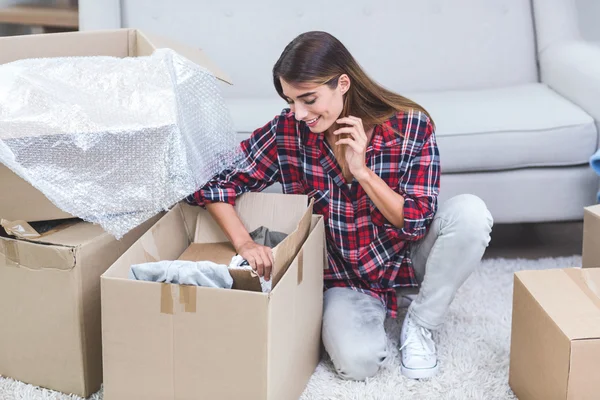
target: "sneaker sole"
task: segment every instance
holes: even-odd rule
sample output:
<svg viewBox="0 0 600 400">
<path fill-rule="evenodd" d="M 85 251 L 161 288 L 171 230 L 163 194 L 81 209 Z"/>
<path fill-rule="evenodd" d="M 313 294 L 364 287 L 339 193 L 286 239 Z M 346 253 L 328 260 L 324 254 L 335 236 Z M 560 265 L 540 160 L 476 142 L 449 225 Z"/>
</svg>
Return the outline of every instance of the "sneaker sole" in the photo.
<svg viewBox="0 0 600 400">
<path fill-rule="evenodd" d="M 401 364 L 401 373 L 408 378 L 413 379 L 422 379 L 431 378 L 437 375 L 439 371 L 438 364 L 433 368 L 415 369 L 408 368 Z"/>
</svg>

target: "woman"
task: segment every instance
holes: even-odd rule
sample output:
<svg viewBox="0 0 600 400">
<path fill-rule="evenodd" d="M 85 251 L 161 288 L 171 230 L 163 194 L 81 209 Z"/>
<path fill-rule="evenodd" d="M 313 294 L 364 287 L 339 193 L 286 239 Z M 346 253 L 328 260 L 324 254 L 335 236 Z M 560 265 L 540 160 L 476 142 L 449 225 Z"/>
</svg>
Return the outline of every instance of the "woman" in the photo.
<svg viewBox="0 0 600 400">
<path fill-rule="evenodd" d="M 234 210 L 235 198 L 246 191 L 260 191 L 276 182 L 281 183 L 284 193 L 305 194 L 315 199 L 314 212 L 325 217 L 329 269 L 325 271 L 324 310 L 322 336 L 324 345 L 339 375 L 345 379 L 364 380 L 377 372 L 389 353 L 384 325 L 385 316 L 397 317 L 397 289 L 421 286 L 419 293 L 410 306 L 403 324 L 400 342 L 402 374 L 412 378 L 428 378 L 439 372 L 432 331 L 440 327 L 455 293 L 478 264 L 490 239 L 492 219 L 484 203 L 474 195 L 460 195 L 437 207 L 440 177 L 439 155 L 431 116 L 419 105 L 378 85 L 366 75 L 345 47 L 335 37 L 323 32 L 308 32 L 297 37 L 285 49 L 273 69 L 274 84 L 278 93 L 290 106 L 240 144 L 246 155 L 246 166 L 222 172 L 193 195 L 192 202 L 207 208 L 229 238 L 238 253 L 249 262 L 259 275 L 270 278 L 273 261 L 271 249 L 254 243 Z"/>
</svg>

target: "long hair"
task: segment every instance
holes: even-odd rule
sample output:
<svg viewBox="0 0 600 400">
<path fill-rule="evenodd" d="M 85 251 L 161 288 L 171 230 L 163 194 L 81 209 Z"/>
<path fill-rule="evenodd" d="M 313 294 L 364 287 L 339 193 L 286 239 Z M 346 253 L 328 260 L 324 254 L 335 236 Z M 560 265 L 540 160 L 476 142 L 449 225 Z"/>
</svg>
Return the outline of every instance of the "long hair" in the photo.
<svg viewBox="0 0 600 400">
<path fill-rule="evenodd" d="M 343 44 L 331 34 L 320 31 L 311 31 L 300 35 L 287 45 L 273 68 L 273 81 L 277 92 L 283 99 L 287 100 L 281 85 L 280 78 L 291 84 L 313 83 L 319 85 L 325 84 L 334 90 L 337 86 L 339 77 L 343 74 L 348 74 L 351 83 L 349 90 L 344 94 L 343 107 L 340 117 L 354 116 L 362 119 L 365 130 L 376 125 L 383 123 L 398 112 L 420 111 L 427 115 L 433 125 L 433 120 L 429 114 L 423 107 L 407 98 L 391 91 L 383 87 L 368 76 Z M 345 151 L 345 145 L 335 151 L 336 158 L 341 167 L 346 179 L 350 180 L 344 155 Z"/>
</svg>

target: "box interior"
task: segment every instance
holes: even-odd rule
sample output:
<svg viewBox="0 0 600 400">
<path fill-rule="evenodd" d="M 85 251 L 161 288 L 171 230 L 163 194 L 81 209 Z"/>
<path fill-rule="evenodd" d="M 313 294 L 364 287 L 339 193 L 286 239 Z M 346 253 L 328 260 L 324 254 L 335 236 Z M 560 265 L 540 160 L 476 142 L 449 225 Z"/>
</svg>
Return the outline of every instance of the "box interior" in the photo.
<svg viewBox="0 0 600 400">
<path fill-rule="evenodd" d="M 174 209 L 158 222 L 151 230 L 155 234 L 145 235 L 140 239 L 140 245 L 128 250 L 103 276 L 111 278 L 127 279 L 131 265 L 147 262 L 167 260 L 212 261 L 216 263 L 228 265 L 236 253 L 224 233 L 207 211 L 201 208 L 178 204 Z M 235 209 L 249 232 L 263 225 L 270 229 L 288 234 L 286 238 L 274 248 L 275 265 L 273 272 L 273 290 L 287 270 L 310 231 L 311 227 L 313 201 L 304 196 L 273 194 L 257 197 L 255 193 L 248 193 L 237 200 Z M 229 269 L 234 281 L 233 289 L 262 293 L 259 278 L 250 271 Z M 176 232 L 176 234 L 164 235 L 158 232 Z M 284 202 L 280 196 L 286 196 Z"/>
</svg>

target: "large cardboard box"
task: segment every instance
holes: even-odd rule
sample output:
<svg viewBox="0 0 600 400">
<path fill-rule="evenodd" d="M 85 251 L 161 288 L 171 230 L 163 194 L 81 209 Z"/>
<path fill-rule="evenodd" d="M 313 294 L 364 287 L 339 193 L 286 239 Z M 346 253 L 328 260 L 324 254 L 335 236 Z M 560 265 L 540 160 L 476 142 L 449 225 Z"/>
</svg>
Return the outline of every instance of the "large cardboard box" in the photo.
<svg viewBox="0 0 600 400">
<path fill-rule="evenodd" d="M 600 268 L 583 269 L 579 268 L 535 271 L 523 271 L 515 273 L 509 382 L 512 389 L 520 400 L 586 400 L 595 400 L 600 398 L 600 299 Z"/>
<path fill-rule="evenodd" d="M 100 282 L 100 275 L 132 244 L 162 216 L 158 215 L 128 233 L 119 242 L 96 225 L 84 222 L 69 223 L 64 227 L 60 227 L 34 240 L 19 240 L 0 236 L 0 375 L 38 386 L 86 397 L 99 389 L 102 382 Z"/>
<path fill-rule="evenodd" d="M 156 48 L 170 48 L 192 61 L 207 68 L 223 82 L 230 82 L 229 78 L 200 50 L 134 29 L 122 29 L 116 30 L 62 33 L 8 37 L 0 38 L 0 65 L 22 59 L 48 57 L 85 56 L 99 56 L 132 57 L 151 55 Z M 52 203 L 38 190 L 0 163 L 0 218 L 8 220 L 42 221 L 69 218 L 69 214 L 58 208 Z M 21 135 L 21 133 L 9 132 L 0 132 L 0 139 Z"/>
<path fill-rule="evenodd" d="M 584 228 L 583 237 L 582 260 L 582 268 L 596 268 L 600 267 L 600 205 L 595 205 L 584 208 Z"/>
<path fill-rule="evenodd" d="M 275 263 L 273 289 L 269 294 L 262 293 L 249 276 L 234 276 L 234 289 L 220 289 L 128 280 L 130 265 L 160 260 L 203 259 L 227 264 L 234 252 L 227 238 L 206 210 L 181 203 L 174 208 L 132 246 L 102 277 L 102 308 L 104 367 L 104 395 L 106 400 L 159 399 L 163 400 L 204 399 L 268 399 L 275 400 L 298 399 L 319 361 L 323 296 L 323 269 L 325 265 L 324 226 L 321 216 L 312 216 L 312 204 L 306 196 L 259 193 L 246 193 L 237 199 L 236 208 L 246 228 L 251 231 L 261 226 L 288 234 L 287 238 L 274 249 Z"/>
</svg>

